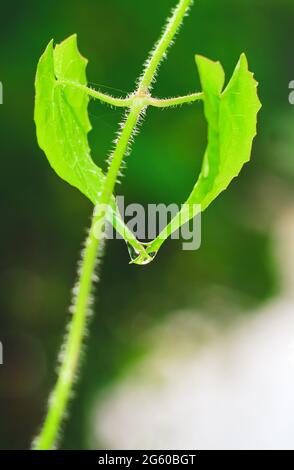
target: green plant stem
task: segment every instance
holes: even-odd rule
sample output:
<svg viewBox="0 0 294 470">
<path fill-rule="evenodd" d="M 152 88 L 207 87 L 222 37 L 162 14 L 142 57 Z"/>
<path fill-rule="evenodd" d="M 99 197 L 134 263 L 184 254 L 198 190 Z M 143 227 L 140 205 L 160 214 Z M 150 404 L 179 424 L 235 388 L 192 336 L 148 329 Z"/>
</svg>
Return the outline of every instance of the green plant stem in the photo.
<svg viewBox="0 0 294 470">
<path fill-rule="evenodd" d="M 190 103 L 203 99 L 204 95 L 202 92 L 200 93 L 196 93 L 183 96 L 175 97 L 176 98 L 159 99 L 150 97 L 147 103 L 151 106 L 161 108 L 172 107 L 188 103 Z"/>
<path fill-rule="evenodd" d="M 127 148 L 129 144 L 134 130 L 136 126 L 142 110 L 144 108 L 144 104 L 140 102 L 134 102 L 129 112 L 123 125 L 123 129 L 118 140 L 114 151 L 112 156 L 107 175 L 100 200 L 100 204 L 108 205 L 113 192 L 114 188 L 119 172 L 121 164 Z"/>
<path fill-rule="evenodd" d="M 161 108 L 169 107 L 173 107 L 184 104 L 194 102 L 203 98 L 203 93 L 196 93 L 170 98 L 161 99 L 152 97 L 147 95 L 134 94 L 126 98 L 116 98 L 98 91 L 86 86 L 79 83 L 70 81 L 63 80 L 58 82 L 59 85 L 70 86 L 84 91 L 87 95 L 111 105 L 117 107 L 132 107 L 133 103 L 139 99 L 141 99 L 142 103 L 146 106 L 151 106 Z"/>
<path fill-rule="evenodd" d="M 184 17 L 194 0 L 180 0 L 177 6 L 174 10 L 172 15 L 169 19 L 161 37 L 155 46 L 147 62 L 146 63 L 144 72 L 139 81 L 139 86 L 138 88 L 141 92 L 146 93 L 150 87 L 156 75 L 157 70 L 161 62 L 164 58 L 167 50 L 172 43 L 176 33 L 181 25 Z"/>
<path fill-rule="evenodd" d="M 95 269 L 97 253 L 101 245 L 102 235 L 106 213 L 106 209 L 109 204 L 122 160 L 128 144 L 141 112 L 142 106 L 134 105 L 130 111 L 118 140 L 106 178 L 103 189 L 97 205 L 98 210 L 94 213 L 89 234 L 86 241 L 85 253 L 83 259 L 80 274 L 78 293 L 73 310 L 73 319 L 71 323 L 63 354 L 61 367 L 58 376 L 58 380 L 50 398 L 48 412 L 42 429 L 40 435 L 36 440 L 34 448 L 37 450 L 44 450 L 54 448 L 60 425 L 66 409 L 78 364 L 85 328 L 91 290 L 93 274 Z"/>
<path fill-rule="evenodd" d="M 145 68 L 143 76 L 140 80 L 136 96 L 132 103 L 125 120 L 122 124 L 122 129 L 115 147 L 100 197 L 97 205 L 98 211 L 94 213 L 89 234 L 86 241 L 85 251 L 79 276 L 79 286 L 73 310 L 73 314 L 61 359 L 61 364 L 57 381 L 50 398 L 47 414 L 39 436 L 35 441 L 33 448 L 37 450 L 49 450 L 55 447 L 59 430 L 67 407 L 79 362 L 82 344 L 85 333 L 93 276 L 98 252 L 102 247 L 102 234 L 105 222 L 107 208 L 110 203 L 114 188 L 120 169 L 122 161 L 134 131 L 145 105 L 144 99 L 140 96 L 142 92 L 146 93 L 156 72 L 157 68 L 183 19 L 186 12 L 193 0 L 181 0 L 169 21 L 161 39 L 155 48 Z"/>
<path fill-rule="evenodd" d="M 70 394 L 73 382 L 77 369 L 85 328 L 86 320 L 89 304 L 93 274 L 95 267 L 98 249 L 100 244 L 100 240 L 94 236 L 95 218 L 93 218 L 92 224 L 87 239 L 80 274 L 79 289 L 67 338 L 65 340 L 65 347 L 59 372 L 57 382 L 50 397 L 47 415 L 42 428 L 40 435 L 35 441 L 33 448 L 36 450 L 49 450 L 54 448 L 60 426 Z"/>
<path fill-rule="evenodd" d="M 104 102 L 116 107 L 130 107 L 132 104 L 132 98 L 116 98 L 109 95 L 96 90 L 76 82 L 68 80 L 58 80 L 57 83 L 58 86 L 70 86 L 84 91 L 87 95 Z"/>
</svg>

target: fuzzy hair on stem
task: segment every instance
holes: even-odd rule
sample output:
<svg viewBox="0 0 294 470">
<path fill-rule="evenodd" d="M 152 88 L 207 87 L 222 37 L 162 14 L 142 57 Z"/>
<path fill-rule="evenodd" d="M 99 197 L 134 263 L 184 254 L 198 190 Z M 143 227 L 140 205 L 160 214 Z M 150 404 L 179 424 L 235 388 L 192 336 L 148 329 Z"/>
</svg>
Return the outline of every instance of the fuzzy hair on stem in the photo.
<svg viewBox="0 0 294 470">
<path fill-rule="evenodd" d="M 71 320 L 68 326 L 66 337 L 60 353 L 60 365 L 57 380 L 49 399 L 47 413 L 39 434 L 33 443 L 32 448 L 36 450 L 51 450 L 56 448 L 61 434 L 60 430 L 66 415 L 69 401 L 72 395 L 73 385 L 77 379 L 83 347 L 83 343 L 87 330 L 87 322 L 89 314 L 93 284 L 93 278 L 97 264 L 97 258 L 103 254 L 104 242 L 102 238 L 103 227 L 106 217 L 105 210 L 101 209 L 94 213 L 85 245 L 84 253 L 78 274 L 78 283 L 74 292 L 74 300 Z M 106 207 L 110 202 L 114 188 L 120 174 L 123 159 L 130 147 L 131 142 L 139 123 L 143 118 L 146 105 L 144 99 L 148 98 L 148 91 L 155 79 L 157 70 L 176 34 L 193 1 L 194 0 L 180 0 L 169 19 L 161 37 L 155 46 L 146 62 L 142 76 L 138 79 L 138 87 L 132 96 L 132 102 L 127 103 L 122 99 L 114 99 L 101 93 L 88 88 L 84 91 L 113 106 L 125 104 L 129 109 L 120 127 L 120 131 L 116 141 L 114 150 L 110 158 L 108 170 L 98 202 L 98 207 Z M 97 223 L 100 231 L 95 230 Z"/>
</svg>

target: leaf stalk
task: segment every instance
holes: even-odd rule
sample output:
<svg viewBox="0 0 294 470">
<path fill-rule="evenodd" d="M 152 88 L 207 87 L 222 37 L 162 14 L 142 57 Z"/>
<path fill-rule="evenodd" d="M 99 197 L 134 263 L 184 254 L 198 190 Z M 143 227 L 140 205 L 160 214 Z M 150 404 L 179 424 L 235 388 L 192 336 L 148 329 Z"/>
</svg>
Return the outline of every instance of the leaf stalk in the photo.
<svg viewBox="0 0 294 470">
<path fill-rule="evenodd" d="M 203 99 L 203 92 L 189 94 L 187 95 L 170 98 L 166 98 L 162 99 L 158 98 L 154 98 L 146 92 L 143 93 L 139 91 L 125 98 L 117 98 L 81 84 L 80 83 L 67 80 L 57 80 L 57 86 L 70 86 L 83 91 L 89 96 L 116 107 L 126 107 L 130 108 L 134 105 L 151 106 L 159 108 L 174 107 L 187 103 L 188 104 Z"/>
</svg>

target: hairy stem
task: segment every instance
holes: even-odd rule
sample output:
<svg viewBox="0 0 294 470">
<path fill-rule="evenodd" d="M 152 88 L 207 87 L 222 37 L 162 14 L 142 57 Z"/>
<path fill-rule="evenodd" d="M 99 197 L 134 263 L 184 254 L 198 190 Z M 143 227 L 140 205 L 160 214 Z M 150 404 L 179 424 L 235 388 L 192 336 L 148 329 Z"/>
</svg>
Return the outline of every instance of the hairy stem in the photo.
<svg viewBox="0 0 294 470">
<path fill-rule="evenodd" d="M 96 263 L 97 254 L 101 243 L 107 208 L 109 205 L 122 160 L 140 115 L 142 109 L 142 105 L 135 104 L 131 109 L 125 122 L 114 152 L 99 201 L 97 205 L 97 210 L 93 217 L 89 235 L 86 241 L 86 246 L 79 279 L 79 286 L 76 301 L 73 310 L 73 319 L 71 323 L 63 354 L 61 367 L 58 375 L 58 379 L 49 401 L 49 406 L 47 415 L 42 429 L 40 435 L 36 440 L 34 446 L 35 450 L 44 450 L 54 448 L 59 429 L 66 409 L 79 360 L 85 328 L 94 271 Z"/>
<path fill-rule="evenodd" d="M 121 164 L 127 148 L 131 140 L 132 134 L 136 126 L 142 110 L 144 108 L 144 104 L 139 102 L 134 102 L 132 106 L 129 111 L 125 121 L 122 125 L 123 129 L 117 142 L 116 147 L 113 153 L 109 167 L 105 183 L 103 189 L 100 201 L 100 204 L 108 204 L 112 195 L 113 191 L 119 172 Z"/>
<path fill-rule="evenodd" d="M 140 94 L 146 93 L 155 75 L 158 66 L 163 58 L 168 47 L 171 43 L 176 32 L 181 23 L 188 8 L 193 0 L 180 0 L 178 5 L 168 23 L 147 64 L 143 75 L 139 82 L 139 87 L 133 99 L 127 115 L 121 126 L 121 131 L 114 150 L 101 194 L 98 201 L 97 209 L 94 213 L 89 234 L 86 243 L 85 251 L 79 276 L 79 286 L 73 311 L 73 315 L 63 350 L 58 378 L 49 401 L 48 411 L 40 433 L 34 443 L 33 448 L 37 450 L 49 450 L 55 447 L 60 428 L 70 396 L 80 357 L 81 349 L 86 327 L 86 323 L 92 285 L 98 252 L 102 247 L 103 231 L 108 208 L 111 202 L 113 192 L 123 159 L 141 114 L 146 105 Z M 102 100 L 106 96 L 97 92 Z"/>
<path fill-rule="evenodd" d="M 175 97 L 176 98 L 159 99 L 150 97 L 147 103 L 151 106 L 161 108 L 172 107 L 188 103 L 190 103 L 203 99 L 204 94 L 202 92 L 200 93 L 196 93 L 183 96 Z"/>
<path fill-rule="evenodd" d="M 116 107 L 130 107 L 132 104 L 132 98 L 116 98 L 107 94 L 105 94 L 92 88 L 88 87 L 77 82 L 72 81 L 62 79 L 64 80 L 58 80 L 57 83 L 58 86 L 69 86 L 84 91 L 87 95 Z"/>
<path fill-rule="evenodd" d="M 174 10 L 172 15 L 168 21 L 166 26 L 161 37 L 155 46 L 146 64 L 145 69 L 142 76 L 139 81 L 139 90 L 144 93 L 149 89 L 156 75 L 157 70 L 161 62 L 164 58 L 167 50 L 172 43 L 175 36 L 178 30 L 182 23 L 183 19 L 189 8 L 192 4 L 194 0 L 180 0 L 177 6 Z"/>
<path fill-rule="evenodd" d="M 73 310 L 73 315 L 61 360 L 62 361 L 58 376 L 57 382 L 50 397 L 47 415 L 40 434 L 34 443 L 33 448 L 37 450 L 49 450 L 54 448 L 58 434 L 62 419 L 64 415 L 69 398 L 74 378 L 77 370 L 81 349 L 82 342 L 85 331 L 85 327 L 88 310 L 92 284 L 92 280 L 101 239 L 94 235 L 94 230 L 96 221 L 94 217 L 92 223 L 88 237 L 87 237 L 80 275 L 77 298 Z"/>
<path fill-rule="evenodd" d="M 112 96 L 108 95 L 76 82 L 64 80 L 59 80 L 58 84 L 62 86 L 70 86 L 84 91 L 87 95 L 111 105 L 117 107 L 132 107 L 134 103 L 140 99 L 142 104 L 145 106 L 151 106 L 161 108 L 169 107 L 173 107 L 184 104 L 194 102 L 203 98 L 203 93 L 194 93 L 182 96 L 170 98 L 161 99 L 152 97 L 147 94 L 134 94 L 126 98 L 116 98 Z"/>
</svg>

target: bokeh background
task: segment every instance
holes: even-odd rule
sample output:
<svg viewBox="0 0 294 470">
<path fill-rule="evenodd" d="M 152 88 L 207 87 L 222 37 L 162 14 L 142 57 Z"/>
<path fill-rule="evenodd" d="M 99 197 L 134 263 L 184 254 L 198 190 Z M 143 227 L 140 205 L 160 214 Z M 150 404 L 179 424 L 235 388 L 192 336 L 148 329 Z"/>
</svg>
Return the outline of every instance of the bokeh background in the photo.
<svg viewBox="0 0 294 470">
<path fill-rule="evenodd" d="M 177 359 L 173 375 L 177 375 L 188 358 L 195 365 L 199 348 L 215 348 L 215 334 L 224 341 L 242 325 L 249 329 L 245 340 L 249 353 L 241 363 L 251 371 L 265 363 L 274 365 L 271 374 L 275 392 L 264 414 L 269 417 L 278 406 L 288 385 L 276 373 L 284 363 L 282 354 L 278 362 L 272 360 L 284 337 L 274 335 L 285 318 L 278 306 L 282 298 L 291 299 L 291 260 L 293 256 L 293 237 L 289 236 L 294 218 L 294 106 L 289 105 L 289 82 L 294 79 L 293 40 L 294 9 L 293 0 L 197 0 L 166 61 L 162 66 L 154 90 L 155 95 L 165 97 L 199 90 L 199 81 L 194 61 L 195 52 L 220 60 L 229 77 L 240 54 L 244 50 L 259 83 L 259 95 L 263 104 L 251 162 L 203 216 L 202 247 L 196 252 L 182 251 L 178 242 L 170 241 L 164 245 L 154 263 L 144 267 L 128 265 L 129 257 L 124 241 L 111 241 L 107 245 L 82 369 L 64 429 L 63 449 L 109 448 L 163 446 L 185 446 L 176 434 L 186 429 L 186 446 L 229 446 L 234 423 L 224 427 L 225 444 L 212 437 L 213 419 L 226 423 L 237 399 L 239 409 L 250 408 L 243 393 L 246 383 L 232 393 L 232 387 L 208 382 L 203 394 L 209 401 L 198 408 L 198 414 L 206 410 L 209 423 L 205 442 L 193 440 L 193 429 L 181 422 L 185 413 L 175 413 L 176 405 L 193 402 L 198 372 L 192 369 L 178 377 L 183 389 L 175 393 L 175 383 L 167 381 L 163 372 Z M 76 31 L 81 52 L 89 58 L 88 77 L 91 84 L 119 96 L 131 91 L 148 52 L 156 39 L 175 0 L 54 0 L 42 2 L 31 0 L 17 4 L 1 0 L 0 31 L 0 77 L 4 90 L 4 101 L 0 108 L 1 162 L 1 188 L 0 337 L 4 351 L 4 364 L 0 366 L 0 448 L 5 449 L 28 448 L 42 420 L 49 391 L 55 380 L 56 357 L 69 316 L 68 309 L 80 250 L 91 215 L 91 205 L 78 191 L 63 183 L 52 171 L 36 142 L 33 114 L 35 69 L 39 57 L 52 37 L 58 42 Z M 200 168 L 206 140 L 206 127 L 201 104 L 170 110 L 149 109 L 141 132 L 136 139 L 119 192 L 130 202 L 150 203 L 157 202 L 184 202 Z M 89 104 L 93 129 L 90 136 L 94 160 L 104 168 L 122 113 L 97 102 Z M 250 336 L 251 321 L 261 315 L 266 319 L 269 304 L 274 319 L 271 346 L 265 344 L 263 364 L 254 360 L 254 347 L 268 334 L 259 328 L 254 342 Z M 293 414 L 285 405 L 280 424 L 281 445 L 294 441 Z M 268 391 L 256 378 L 257 374 L 246 379 L 261 401 Z M 174 417 L 170 423 L 165 421 L 163 396 L 172 392 L 176 395 L 168 414 Z M 263 422 L 257 404 L 247 431 Z M 156 410 L 148 407 L 142 391 L 150 390 L 149 396 L 162 405 Z M 287 331 L 294 336 L 291 300 L 288 301 Z M 213 411 L 219 399 L 224 406 L 223 415 L 216 417 Z M 195 373 L 195 384 L 185 389 L 185 376 Z M 126 384 L 131 376 L 137 378 L 123 389 L 130 391 L 120 398 L 120 384 Z M 271 441 L 253 440 L 252 445 L 274 446 L 274 434 Z M 159 360 L 154 338 L 162 345 L 168 344 Z M 243 431 L 240 421 L 240 442 L 246 446 L 246 422 Z M 222 373 L 222 362 L 211 372 L 211 377 Z M 284 376 L 293 377 L 293 365 L 289 363 Z M 172 335 L 161 332 L 161 328 L 172 328 Z M 133 408 L 127 397 L 138 400 Z M 206 393 L 214 387 L 215 397 Z M 152 413 L 157 414 L 157 425 L 152 419 Z M 134 392 L 139 385 L 141 395 Z M 144 407 L 149 418 L 144 417 Z"/>
</svg>

